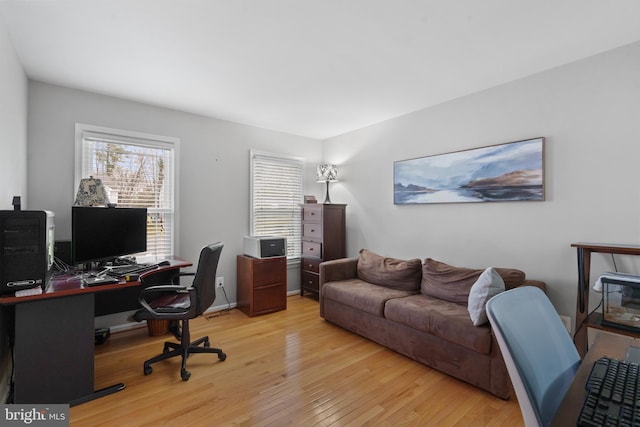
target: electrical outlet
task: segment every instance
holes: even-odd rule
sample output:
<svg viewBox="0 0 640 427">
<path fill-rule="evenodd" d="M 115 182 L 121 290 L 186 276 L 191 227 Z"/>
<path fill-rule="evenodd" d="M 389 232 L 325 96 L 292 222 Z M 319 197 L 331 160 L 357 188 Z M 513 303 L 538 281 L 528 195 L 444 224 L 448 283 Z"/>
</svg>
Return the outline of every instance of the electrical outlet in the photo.
<svg viewBox="0 0 640 427">
<path fill-rule="evenodd" d="M 219 276 L 217 277 L 216 278 L 216 287 L 221 288 L 224 286 L 224 277 L 220 276 Z"/>
<path fill-rule="evenodd" d="M 571 333 L 571 328 L 572 330 L 571 323 L 571 318 L 568 316 L 560 315 L 560 317 L 565 327 L 569 333 L 570 335 Z"/>
</svg>

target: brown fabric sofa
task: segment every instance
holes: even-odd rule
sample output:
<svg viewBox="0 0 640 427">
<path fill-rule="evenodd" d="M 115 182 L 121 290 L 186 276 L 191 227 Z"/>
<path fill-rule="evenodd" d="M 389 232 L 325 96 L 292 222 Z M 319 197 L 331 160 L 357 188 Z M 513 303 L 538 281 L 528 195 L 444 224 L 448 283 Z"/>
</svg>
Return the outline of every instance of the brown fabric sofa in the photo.
<svg viewBox="0 0 640 427">
<path fill-rule="evenodd" d="M 467 306 L 469 290 L 484 270 L 454 267 L 428 258 L 423 263 L 418 259 L 406 261 L 383 257 L 362 249 L 359 258 L 347 258 L 320 263 L 320 315 L 328 321 L 454 377 L 476 386 L 504 399 L 508 398 L 511 389 L 508 374 L 498 346 L 488 323 L 474 327 Z M 526 279 L 522 271 L 511 269 L 496 269 L 507 289 L 531 284 L 545 290 L 544 282 Z"/>
</svg>

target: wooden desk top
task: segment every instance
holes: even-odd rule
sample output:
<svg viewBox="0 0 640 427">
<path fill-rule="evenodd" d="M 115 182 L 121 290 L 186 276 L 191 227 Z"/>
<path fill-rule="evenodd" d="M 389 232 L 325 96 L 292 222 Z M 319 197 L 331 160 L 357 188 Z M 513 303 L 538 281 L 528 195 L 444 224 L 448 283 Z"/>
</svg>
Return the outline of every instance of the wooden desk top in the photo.
<svg viewBox="0 0 640 427">
<path fill-rule="evenodd" d="M 141 284 L 141 280 L 127 282 L 122 280 L 120 283 L 88 287 L 83 285 L 82 281 L 76 274 L 70 273 L 57 273 L 51 280 L 47 288 L 42 294 L 16 297 L 14 293 L 7 294 L 0 296 L 0 305 L 13 305 L 35 300 L 61 297 L 92 292 L 101 292 L 137 286 Z M 171 263 L 166 266 L 161 266 L 157 269 L 143 272 L 140 277 L 141 279 L 150 275 L 168 270 L 184 268 L 192 266 L 192 263 L 178 257 L 173 256 L 166 259 Z"/>
<path fill-rule="evenodd" d="M 605 253 L 636 255 L 640 255 L 640 246 L 636 245 L 620 244 L 605 244 L 599 243 L 581 242 L 576 243 L 572 243 L 571 247 L 581 248 L 592 252 Z"/>
<path fill-rule="evenodd" d="M 624 360 L 629 346 L 635 343 L 636 346 L 640 346 L 640 342 L 629 337 L 625 336 L 608 333 L 598 333 L 592 345 L 582 361 L 574 379 L 550 425 L 560 427 L 575 426 L 586 395 L 585 384 L 590 373 L 593 363 L 600 357 L 605 355 L 617 359 Z"/>
</svg>

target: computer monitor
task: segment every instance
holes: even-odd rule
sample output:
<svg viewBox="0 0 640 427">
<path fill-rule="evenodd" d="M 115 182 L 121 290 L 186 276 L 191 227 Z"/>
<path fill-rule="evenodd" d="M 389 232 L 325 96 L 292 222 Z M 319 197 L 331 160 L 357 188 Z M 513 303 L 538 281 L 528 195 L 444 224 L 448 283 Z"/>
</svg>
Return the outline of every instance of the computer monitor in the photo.
<svg viewBox="0 0 640 427">
<path fill-rule="evenodd" d="M 104 262 L 112 260 L 118 257 L 146 251 L 147 237 L 147 208 L 84 207 L 73 206 L 72 211 L 72 257 L 75 264 L 94 262 Z"/>
</svg>

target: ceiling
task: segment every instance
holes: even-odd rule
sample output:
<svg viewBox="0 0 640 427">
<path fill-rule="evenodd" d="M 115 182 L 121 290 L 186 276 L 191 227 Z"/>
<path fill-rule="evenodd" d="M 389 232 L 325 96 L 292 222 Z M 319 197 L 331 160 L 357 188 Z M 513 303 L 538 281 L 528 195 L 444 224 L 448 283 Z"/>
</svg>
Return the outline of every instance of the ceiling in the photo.
<svg viewBox="0 0 640 427">
<path fill-rule="evenodd" d="M 640 40 L 640 1 L 632 0 L 39 0 L 0 0 L 0 17 L 27 75 L 32 79 L 317 139 L 324 139 L 437 104 Z"/>
</svg>

